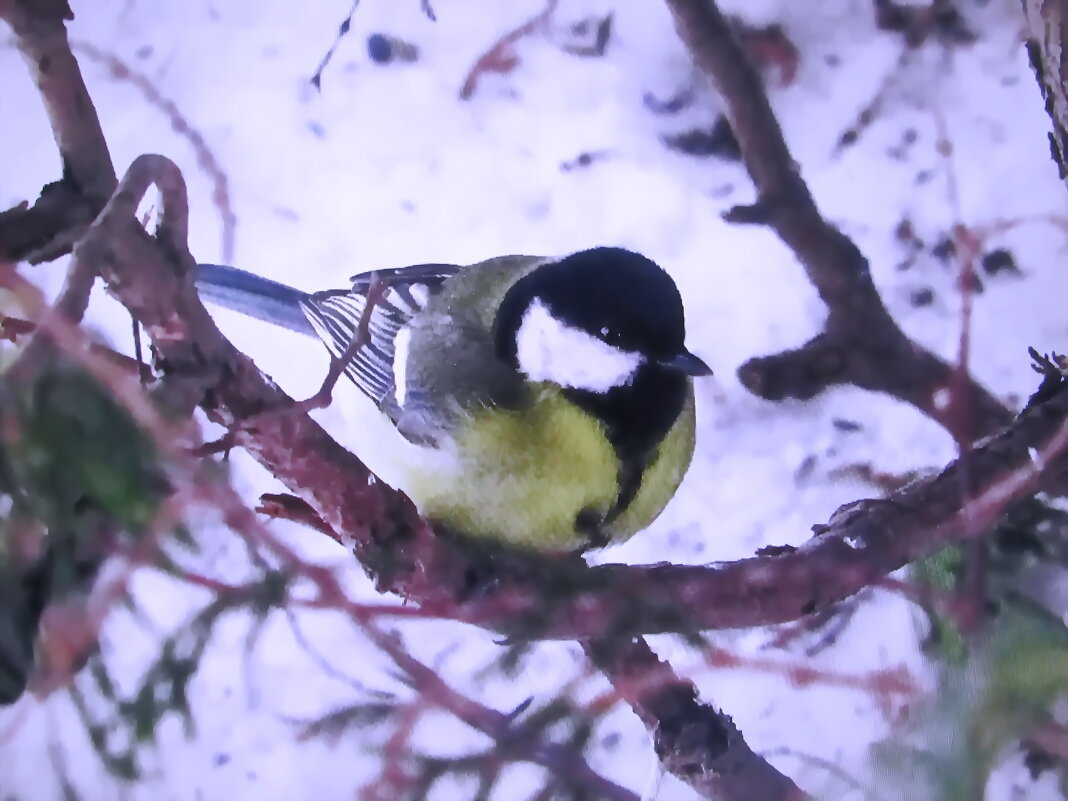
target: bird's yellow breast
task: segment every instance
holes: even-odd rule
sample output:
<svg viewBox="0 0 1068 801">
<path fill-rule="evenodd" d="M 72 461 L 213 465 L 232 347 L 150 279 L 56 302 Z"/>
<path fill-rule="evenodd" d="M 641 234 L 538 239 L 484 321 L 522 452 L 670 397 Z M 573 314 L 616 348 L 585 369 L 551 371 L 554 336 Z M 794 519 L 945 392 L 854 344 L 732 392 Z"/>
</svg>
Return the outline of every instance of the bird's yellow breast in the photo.
<svg viewBox="0 0 1068 801">
<path fill-rule="evenodd" d="M 619 460 L 599 421 L 564 398 L 559 388 L 544 384 L 534 389 L 531 403 L 520 411 L 496 409 L 476 412 L 459 430 L 452 444 L 448 468 L 437 458 L 410 467 L 405 489 L 424 515 L 467 535 L 502 540 L 518 546 L 544 550 L 570 550 L 590 545 L 576 529 L 576 518 L 587 509 L 602 517 L 614 504 L 618 495 Z M 610 525 L 606 533 L 613 542 L 622 541 L 655 520 L 675 492 L 691 460 L 694 446 L 694 411 L 692 388 L 678 419 L 668 433 L 643 476 L 642 486 L 632 502 Z"/>
</svg>

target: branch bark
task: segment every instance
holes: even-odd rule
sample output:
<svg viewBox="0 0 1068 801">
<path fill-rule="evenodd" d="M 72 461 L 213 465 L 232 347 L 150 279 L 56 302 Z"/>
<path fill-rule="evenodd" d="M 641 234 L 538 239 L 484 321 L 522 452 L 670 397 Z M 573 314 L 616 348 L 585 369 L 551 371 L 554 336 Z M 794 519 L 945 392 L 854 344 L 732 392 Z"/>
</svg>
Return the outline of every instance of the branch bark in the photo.
<svg viewBox="0 0 1068 801">
<path fill-rule="evenodd" d="M 1026 45 L 1029 58 L 1045 102 L 1046 111 L 1051 121 L 1052 130 L 1049 134 L 1051 156 L 1057 167 L 1062 181 L 1068 182 L 1068 91 L 1065 86 L 1068 81 L 1068 60 L 1065 56 L 1065 45 L 1068 40 L 1068 4 L 1063 0 L 1022 0 L 1028 34 Z"/>
<path fill-rule="evenodd" d="M 631 707 L 652 735 L 657 756 L 666 770 L 687 783 L 703 797 L 711 799 L 760 799 L 764 801 L 799 801 L 808 797 L 798 786 L 750 748 L 728 714 L 703 702 L 692 683 L 679 677 L 668 663 L 662 661 L 641 638 L 620 638 L 585 643 L 585 652 L 592 663 L 605 673 L 619 694 Z"/>
</svg>

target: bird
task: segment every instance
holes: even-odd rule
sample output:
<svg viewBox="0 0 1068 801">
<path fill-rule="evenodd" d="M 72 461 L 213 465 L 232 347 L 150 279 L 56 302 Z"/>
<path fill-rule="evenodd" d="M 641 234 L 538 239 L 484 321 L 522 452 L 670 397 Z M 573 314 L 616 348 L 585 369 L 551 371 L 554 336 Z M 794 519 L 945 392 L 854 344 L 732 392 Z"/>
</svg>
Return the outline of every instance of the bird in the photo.
<svg viewBox="0 0 1068 801">
<path fill-rule="evenodd" d="M 199 263 L 194 279 L 202 300 L 321 340 L 359 391 L 343 402 L 345 425 L 353 427 L 354 452 L 378 479 L 408 495 L 425 518 L 467 538 L 541 552 L 581 552 L 624 541 L 653 522 L 675 494 L 692 460 L 696 439 L 694 378 L 711 374 L 709 366 L 686 348 L 683 302 L 674 280 L 654 260 L 620 247 L 595 247 L 561 256 L 505 255 L 466 265 L 432 263 L 381 269 L 353 276 L 350 287 L 309 293 L 232 266 Z"/>
</svg>

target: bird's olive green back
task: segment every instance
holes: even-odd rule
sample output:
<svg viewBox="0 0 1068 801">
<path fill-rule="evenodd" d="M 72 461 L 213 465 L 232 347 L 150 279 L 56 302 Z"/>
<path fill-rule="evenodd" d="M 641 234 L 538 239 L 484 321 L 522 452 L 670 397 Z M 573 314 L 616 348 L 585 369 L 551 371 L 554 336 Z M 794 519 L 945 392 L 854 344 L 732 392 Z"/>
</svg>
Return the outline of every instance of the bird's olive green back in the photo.
<svg viewBox="0 0 1068 801">
<path fill-rule="evenodd" d="M 480 315 L 478 320 L 488 333 L 493 330 L 494 316 L 509 288 L 521 278 L 546 261 L 545 257 L 521 255 L 511 255 L 492 258 L 466 267 L 455 277 L 445 282 L 440 292 L 431 299 L 427 307 L 427 311 L 466 315 L 476 311 Z"/>
<path fill-rule="evenodd" d="M 526 404 L 527 394 L 523 378 L 509 365 L 498 359 L 493 335 L 494 315 L 508 289 L 543 260 L 537 257 L 508 255 L 466 267 L 445 282 L 409 324 L 410 342 L 406 364 L 407 390 L 398 424 L 401 429 L 425 439 L 438 441 L 453 436 L 458 425 L 465 424 L 472 414 L 486 408 L 518 408 Z"/>
</svg>

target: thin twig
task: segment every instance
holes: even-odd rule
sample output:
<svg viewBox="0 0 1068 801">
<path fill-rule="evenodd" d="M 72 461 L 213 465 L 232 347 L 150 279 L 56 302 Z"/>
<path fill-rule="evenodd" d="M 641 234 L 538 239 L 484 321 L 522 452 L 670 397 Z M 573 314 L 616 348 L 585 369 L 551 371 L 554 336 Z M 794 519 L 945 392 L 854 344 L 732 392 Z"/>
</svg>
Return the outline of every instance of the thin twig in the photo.
<svg viewBox="0 0 1068 801">
<path fill-rule="evenodd" d="M 514 46 L 521 40 L 545 28 L 548 24 L 560 0 L 549 0 L 544 9 L 522 25 L 506 34 L 501 38 L 488 50 L 479 57 L 466 76 L 459 93 L 460 99 L 467 100 L 473 95 L 482 76 L 488 72 L 506 73 L 514 69 L 518 62 L 518 58 L 514 52 Z"/>
<path fill-rule="evenodd" d="M 952 226 L 954 249 L 959 264 L 958 289 L 961 299 L 960 328 L 957 364 L 953 380 L 948 389 L 948 405 L 954 414 L 949 423 L 949 430 L 956 443 L 962 468 L 960 472 L 961 496 L 966 500 L 972 496 L 972 484 L 968 461 L 971 444 L 967 436 L 974 428 L 970 421 L 974 414 L 967 389 L 971 379 L 969 365 L 971 346 L 971 329 L 976 281 L 975 262 L 981 253 L 982 241 L 964 224 L 959 187 L 953 161 L 953 148 L 945 118 L 939 108 L 932 109 L 937 132 L 936 149 L 943 159 L 946 170 L 947 198 L 953 220 Z M 962 567 L 955 581 L 955 621 L 963 634 L 972 633 L 981 623 L 988 596 L 989 548 L 984 540 L 964 543 Z M 964 509 L 970 508 L 965 502 Z"/>
<path fill-rule="evenodd" d="M 388 287 L 387 283 L 374 272 L 369 278 L 368 288 L 365 297 L 365 305 L 353 335 L 340 356 L 331 358 L 330 368 L 320 388 L 313 396 L 296 404 L 295 409 L 304 412 L 327 407 L 331 403 L 333 390 L 354 357 L 370 340 L 370 322 L 375 308 L 383 297 Z"/>
<path fill-rule="evenodd" d="M 70 264 L 64 285 L 53 306 L 41 309 L 41 313 L 61 319 L 72 324 L 80 322 L 86 310 L 97 275 L 91 265 L 74 257 Z M 32 339 L 9 366 L 5 372 L 10 381 L 29 383 L 48 368 L 57 353 L 46 326 L 37 321 Z"/>
<path fill-rule="evenodd" d="M 404 673 L 421 698 L 434 703 L 471 727 L 494 739 L 512 758 L 541 765 L 569 786 L 582 789 L 593 797 L 626 801 L 638 801 L 634 793 L 600 776 L 572 749 L 547 739 L 542 732 L 518 724 L 513 716 L 490 708 L 454 690 L 434 670 L 415 659 L 398 641 L 371 623 L 367 623 L 362 628 L 376 646 L 388 655 Z"/>
<path fill-rule="evenodd" d="M 334 40 L 321 60 L 309 81 L 318 91 L 321 91 L 322 74 L 331 61 L 338 46 L 341 40 L 350 32 L 352 19 L 359 4 L 360 0 L 353 0 L 352 4 L 348 13 L 339 26 L 339 28 Z"/>
<path fill-rule="evenodd" d="M 310 505 L 302 499 L 292 495 L 271 493 L 262 495 L 256 511 L 272 518 L 286 520 L 306 526 L 333 539 L 340 544 L 344 544 L 343 539 L 326 524 Z"/>
</svg>

